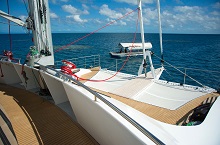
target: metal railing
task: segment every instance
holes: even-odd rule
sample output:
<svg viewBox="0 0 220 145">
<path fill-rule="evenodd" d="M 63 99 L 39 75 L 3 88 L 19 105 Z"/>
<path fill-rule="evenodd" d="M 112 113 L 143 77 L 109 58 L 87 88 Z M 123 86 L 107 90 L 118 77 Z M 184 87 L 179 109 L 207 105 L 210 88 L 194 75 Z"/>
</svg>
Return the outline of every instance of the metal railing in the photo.
<svg viewBox="0 0 220 145">
<path fill-rule="evenodd" d="M 181 82 L 182 84 L 186 84 L 186 79 L 188 78 L 187 82 L 189 83 L 190 81 L 191 83 L 193 82 L 197 84 L 202 86 L 203 87 L 207 87 L 203 85 L 204 79 L 207 81 L 205 82 L 212 80 L 217 84 L 213 84 L 212 82 L 212 86 L 214 86 L 219 87 L 216 85 L 220 84 L 220 81 L 215 79 L 216 77 L 217 79 L 220 74 L 220 71 L 207 70 L 203 69 L 193 68 L 177 67 L 173 68 L 173 67 L 168 65 L 164 65 L 165 69 L 166 67 L 165 71 L 168 75 L 172 77 L 173 76 L 179 76 L 179 80 L 183 80 Z M 204 77 L 205 75 L 208 80 L 205 79 Z M 202 78 L 197 76 L 203 76 Z M 171 71 L 172 75 L 170 73 Z M 195 75 L 198 74 L 200 75 Z"/>
<path fill-rule="evenodd" d="M 170 77 L 177 76 L 179 76 L 179 80 L 183 80 L 179 83 L 186 84 L 186 77 L 187 78 L 189 78 L 188 82 L 195 82 L 200 85 L 202 86 L 204 85 L 189 75 L 191 71 L 191 73 L 196 71 L 212 73 L 216 73 L 220 74 L 220 72 L 216 71 L 205 70 L 193 68 L 175 67 L 174 69 L 173 66 L 167 65 L 162 65 L 166 68 L 165 71 Z M 88 56 L 76 58 L 68 59 L 68 61 L 70 61 L 76 64 L 77 68 L 86 68 L 99 67 L 100 65 L 100 55 L 91 55 L 93 56 Z M 124 63 L 125 59 L 122 59 L 108 58 L 107 67 L 104 66 L 107 70 L 118 71 Z M 130 74 L 137 75 L 137 72 L 139 68 L 140 64 L 136 64 L 138 63 L 130 65 L 126 65 L 124 69 L 121 71 Z M 61 61 L 56 61 L 55 64 L 56 68 L 61 68 L 59 67 L 63 64 L 62 63 Z M 161 67 L 161 64 L 154 64 L 155 68 Z M 148 64 L 147 67 L 147 71 L 150 71 L 150 68 Z M 178 73 L 177 69 L 181 69 L 183 71 L 179 71 Z M 169 73 L 172 72 L 172 74 Z M 193 81 L 189 81 L 190 80 L 192 80 Z M 170 69 L 172 68 L 173 70 Z"/>
<path fill-rule="evenodd" d="M 100 55 L 92 55 L 90 56 L 81 57 L 69 59 L 66 60 L 73 62 L 78 68 L 89 68 L 96 67 L 100 66 Z M 56 67 L 60 67 L 62 65 L 62 61 L 55 61 L 55 65 Z"/>
<path fill-rule="evenodd" d="M 220 72 L 218 71 L 205 70 L 201 69 L 191 68 L 184 68 L 184 82 L 185 84 L 185 80 L 187 75 L 187 70 L 190 70 L 203 72 L 214 73 L 218 73 L 220 76 Z"/>
<path fill-rule="evenodd" d="M 20 62 L 21 58 L 14 58 L 11 60 L 9 60 L 7 56 L 0 55 L 0 60 L 5 61 L 10 61 L 15 62 L 20 64 Z"/>
</svg>

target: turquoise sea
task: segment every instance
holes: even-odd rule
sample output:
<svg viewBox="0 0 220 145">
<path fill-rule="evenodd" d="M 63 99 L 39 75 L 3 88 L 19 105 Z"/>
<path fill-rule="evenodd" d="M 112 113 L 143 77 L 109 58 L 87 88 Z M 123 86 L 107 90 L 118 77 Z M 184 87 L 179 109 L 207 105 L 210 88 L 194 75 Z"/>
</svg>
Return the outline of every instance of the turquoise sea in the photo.
<svg viewBox="0 0 220 145">
<path fill-rule="evenodd" d="M 187 68 L 186 73 L 203 84 L 212 87 L 216 89 L 220 89 L 220 35 L 202 34 L 163 34 L 164 60 L 173 66 L 178 67 L 181 71 L 186 72 L 183 68 Z M 101 65 L 102 68 L 109 68 L 116 64 L 116 59 L 110 57 L 109 52 L 117 48 L 118 43 L 123 42 L 133 42 L 134 34 L 130 33 L 96 33 L 69 46 L 58 52 L 54 53 L 56 61 L 64 59 L 68 59 L 92 55 L 100 55 Z M 11 34 L 12 42 L 12 51 L 15 58 L 20 58 L 23 63 L 32 43 L 32 34 Z M 58 49 L 74 41 L 87 35 L 86 33 L 55 33 L 57 34 L 52 34 L 52 38 L 54 47 L 54 50 Z M 155 68 L 159 67 L 160 61 L 157 56 L 160 57 L 159 36 L 158 34 L 145 34 L 145 42 L 151 42 L 153 46 L 152 50 L 156 56 L 152 56 L 153 62 Z M 177 71 L 171 67 L 166 63 L 164 63 L 166 70 L 162 76 L 165 80 L 178 82 L 183 83 L 184 79 L 184 74 L 177 74 Z M 136 75 L 141 62 L 142 62 L 142 55 L 137 57 L 131 57 L 124 67 L 122 71 L 127 73 Z M 6 50 L 10 50 L 9 34 L 0 34 L 0 51 Z M 122 63 L 126 58 L 117 61 L 118 65 L 118 69 L 121 67 Z M 137 34 L 135 42 L 141 42 L 140 35 L 141 34 Z M 186 79 L 186 84 L 195 84 L 194 82 L 187 78 Z M 188 68 L 198 69 L 196 71 Z"/>
</svg>

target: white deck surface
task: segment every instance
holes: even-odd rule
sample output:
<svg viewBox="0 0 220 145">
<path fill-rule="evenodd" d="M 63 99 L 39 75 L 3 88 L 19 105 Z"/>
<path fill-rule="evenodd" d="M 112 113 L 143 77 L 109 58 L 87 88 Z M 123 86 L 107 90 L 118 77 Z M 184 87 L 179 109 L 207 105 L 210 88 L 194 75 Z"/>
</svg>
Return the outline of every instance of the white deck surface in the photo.
<svg viewBox="0 0 220 145">
<path fill-rule="evenodd" d="M 129 81 L 133 75 L 128 75 L 124 76 L 122 75 L 124 74 L 120 75 L 122 73 L 119 73 L 119 75 L 117 75 L 111 79 L 107 81 L 95 82 L 88 81 L 84 84 L 86 85 L 93 88 L 101 90 L 106 92 L 110 92 L 115 89 L 123 85 Z M 102 70 L 98 72 L 95 76 L 90 79 L 93 80 L 104 80 L 110 77 L 115 74 L 115 72 L 111 73 L 113 72 L 109 71 Z"/>
<path fill-rule="evenodd" d="M 149 79 L 143 77 L 137 78 L 127 81 L 126 84 L 122 85 L 122 86 L 115 89 L 109 92 L 120 96 L 122 96 L 127 98 L 131 98 L 132 99 L 143 90 L 151 84 L 151 80 L 153 79 Z"/>
<path fill-rule="evenodd" d="M 161 84 L 153 83 L 153 84 L 146 88 L 140 93 L 132 98 L 132 99 L 136 100 L 157 106 L 165 108 L 172 110 L 174 110 L 180 107 L 186 103 L 200 96 L 202 96 L 206 94 L 206 93 L 196 91 L 192 91 L 181 89 L 179 89 L 184 87 L 179 86 L 179 88 L 175 87 L 176 88 L 167 86 Z"/>
<path fill-rule="evenodd" d="M 201 92 L 197 91 L 191 91 L 183 88 L 183 86 L 173 86 L 173 87 L 163 84 L 154 83 L 151 73 L 148 73 L 148 78 L 145 78 L 143 75 L 135 78 L 131 78 L 133 77 L 128 75 L 124 77 L 124 74 L 119 73 L 119 75 L 117 75 L 111 79 L 107 81 L 99 82 L 86 82 L 85 85 L 100 90 L 131 99 L 146 103 L 153 105 L 171 110 L 174 110 L 180 107 L 186 103 L 196 98 L 204 95 L 208 93 Z M 108 71 L 102 70 L 101 70 L 91 79 L 94 80 L 103 80 L 112 76 L 114 73 Z M 158 68 L 156 71 L 155 69 L 156 75 L 160 72 Z"/>
</svg>

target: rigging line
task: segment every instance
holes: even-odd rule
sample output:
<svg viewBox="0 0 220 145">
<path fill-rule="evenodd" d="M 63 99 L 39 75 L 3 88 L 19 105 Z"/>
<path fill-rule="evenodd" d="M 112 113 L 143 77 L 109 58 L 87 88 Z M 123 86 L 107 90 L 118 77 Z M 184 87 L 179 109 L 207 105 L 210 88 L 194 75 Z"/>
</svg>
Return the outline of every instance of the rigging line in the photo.
<svg viewBox="0 0 220 145">
<path fill-rule="evenodd" d="M 169 76 L 173 78 L 169 72 L 165 69 L 164 70 Z"/>
<path fill-rule="evenodd" d="M 82 40 L 87 37 L 105 28 L 111 25 L 117 21 L 120 20 L 125 17 L 129 15 L 135 11 L 139 9 L 137 8 L 133 10 L 132 11 L 127 13 L 121 17 L 115 20 L 110 22 L 98 29 L 80 38 L 62 47 L 55 50 L 55 52 L 58 52 L 71 45 Z"/>
<path fill-rule="evenodd" d="M 203 87 L 205 87 L 203 84 L 191 77 L 185 73 L 181 71 L 181 70 L 167 62 L 168 61 L 163 60 L 163 61 L 178 71 L 184 75 L 188 77 Z M 155 56 L 159 59 L 161 60 L 161 58 L 154 54 L 154 56 Z"/>
<path fill-rule="evenodd" d="M 9 34 L 10 46 L 10 52 L 12 49 L 12 42 L 11 33 L 10 20 L 8 20 L 8 30 Z M 8 0 L 7 1 L 7 6 L 8 14 L 10 14 L 9 4 Z"/>
<path fill-rule="evenodd" d="M 101 80 L 92 80 L 79 77 L 77 75 L 73 74 L 73 76 L 77 78 L 78 81 L 80 78 L 80 80 L 84 80 L 92 82 L 104 82 L 113 78 L 114 77 L 122 70 L 129 59 L 132 51 L 132 47 L 135 47 L 133 46 L 136 39 L 136 35 L 138 27 L 138 23 L 139 17 L 137 17 L 136 25 L 136 29 L 134 35 L 133 41 L 132 42 L 132 46 L 128 55 L 122 66 L 115 74 L 108 78 Z"/>
</svg>

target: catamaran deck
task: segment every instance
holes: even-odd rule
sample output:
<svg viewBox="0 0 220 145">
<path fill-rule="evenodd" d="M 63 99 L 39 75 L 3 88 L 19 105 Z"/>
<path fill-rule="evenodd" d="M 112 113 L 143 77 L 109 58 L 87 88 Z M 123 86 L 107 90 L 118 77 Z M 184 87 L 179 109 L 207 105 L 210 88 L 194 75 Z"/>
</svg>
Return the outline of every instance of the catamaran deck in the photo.
<svg viewBox="0 0 220 145">
<path fill-rule="evenodd" d="M 92 86 L 96 86 L 94 83 L 82 81 L 87 85 L 88 85 L 95 91 L 106 96 L 113 98 L 120 101 L 149 116 L 155 119 L 166 123 L 173 124 L 181 124 L 180 122 L 187 118 L 188 114 L 190 114 L 194 108 L 195 108 L 201 104 L 205 101 L 212 102 L 214 102 L 219 95 L 218 93 L 214 93 L 204 94 L 197 98 L 195 98 L 190 101 L 184 100 L 185 104 L 181 106 L 176 109 L 169 109 L 161 107 L 137 100 L 134 100 L 134 95 L 138 93 L 136 90 L 131 89 L 136 87 L 136 89 L 141 86 L 142 88 L 138 88 L 138 90 L 140 90 L 144 89 L 143 87 L 149 85 L 150 81 L 152 79 L 152 75 L 148 77 L 150 78 L 143 80 L 140 78 L 133 79 L 133 80 L 124 85 L 120 86 L 115 86 L 111 88 L 112 84 L 114 84 L 114 80 L 115 79 L 111 80 L 111 84 L 108 82 L 99 83 L 97 88 L 101 88 L 102 89 L 97 89 Z M 98 74 L 97 70 L 93 71 L 91 72 L 82 76 L 84 78 L 90 79 L 94 75 L 93 79 L 98 78 L 96 75 Z M 136 80 L 139 84 L 140 85 L 135 84 Z M 120 81 L 122 82 L 125 80 L 121 79 Z M 106 86 L 103 84 L 107 84 Z M 114 89 L 112 92 L 112 88 Z"/>
<path fill-rule="evenodd" d="M 170 124 L 175 124 L 179 123 L 182 119 L 184 119 L 183 117 L 189 113 L 195 108 L 201 104 L 205 101 L 211 102 L 216 100 L 219 95 L 220 94 L 215 93 L 211 93 L 204 96 L 202 96 L 191 101 L 176 110 L 171 110 L 159 107 L 149 104 L 137 101 L 117 95 L 102 91 L 96 89 L 92 89 L 94 90 L 101 94 L 108 96 L 122 102 L 147 115 L 148 116 L 160 121 L 163 122 Z"/>
<path fill-rule="evenodd" d="M 22 145 L 31 144 L 98 144 L 79 124 L 75 122 L 64 112 L 58 107 L 54 105 L 48 101 L 40 97 L 35 94 L 22 89 L 20 89 L 6 85 L 0 84 L 0 106 L 2 106 L 5 112 L 11 123 L 17 139 L 18 144 Z"/>
</svg>

